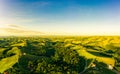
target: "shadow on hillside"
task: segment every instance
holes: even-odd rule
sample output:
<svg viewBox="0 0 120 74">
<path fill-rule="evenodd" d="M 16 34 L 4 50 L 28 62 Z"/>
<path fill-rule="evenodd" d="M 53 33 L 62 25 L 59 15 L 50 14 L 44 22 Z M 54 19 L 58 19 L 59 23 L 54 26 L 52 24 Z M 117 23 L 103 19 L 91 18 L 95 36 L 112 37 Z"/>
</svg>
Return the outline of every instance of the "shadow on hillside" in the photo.
<svg viewBox="0 0 120 74">
<path fill-rule="evenodd" d="M 87 51 L 87 52 L 96 56 L 103 57 L 112 57 L 112 55 L 107 54 L 103 52 L 97 52 L 91 51 Z"/>
</svg>

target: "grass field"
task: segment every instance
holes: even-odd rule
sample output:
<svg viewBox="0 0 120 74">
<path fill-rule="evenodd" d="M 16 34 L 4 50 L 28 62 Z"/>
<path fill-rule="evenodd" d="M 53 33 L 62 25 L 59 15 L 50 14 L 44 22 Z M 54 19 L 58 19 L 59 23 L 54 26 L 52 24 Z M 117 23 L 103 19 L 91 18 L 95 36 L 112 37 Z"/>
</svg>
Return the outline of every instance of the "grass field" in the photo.
<svg viewBox="0 0 120 74">
<path fill-rule="evenodd" d="M 23 46 L 21 47 L 25 46 L 25 43 L 20 43 L 11 45 L 12 46 Z"/>
<path fill-rule="evenodd" d="M 81 57 L 82 56 L 83 56 L 88 59 L 95 59 L 100 62 L 102 62 L 108 65 L 111 64 L 113 67 L 115 63 L 115 60 L 113 58 L 107 57 L 96 56 L 88 52 L 84 49 L 79 49 L 81 50 L 77 50 Z"/>
<path fill-rule="evenodd" d="M 0 61 L 0 73 L 2 73 L 6 70 L 10 68 L 12 68 L 13 65 L 18 62 L 19 57 L 20 53 L 20 51 L 17 47 L 13 47 L 10 51 L 7 52 L 11 53 L 9 52 L 15 53 L 15 55 L 10 57 L 4 58 L 1 60 Z"/>
</svg>

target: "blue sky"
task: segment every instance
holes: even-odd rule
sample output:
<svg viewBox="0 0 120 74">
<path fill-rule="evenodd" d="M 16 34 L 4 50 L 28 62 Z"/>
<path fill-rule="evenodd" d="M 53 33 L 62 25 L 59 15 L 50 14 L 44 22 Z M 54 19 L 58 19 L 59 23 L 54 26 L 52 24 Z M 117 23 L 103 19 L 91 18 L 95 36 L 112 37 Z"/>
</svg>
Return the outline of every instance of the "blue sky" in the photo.
<svg viewBox="0 0 120 74">
<path fill-rule="evenodd" d="M 115 33 L 120 34 L 120 21 L 119 23 L 120 17 L 120 1 L 118 0 L 0 0 L 0 21 L 1 19 L 0 25 L 3 25 L 1 26 L 12 24 L 22 26 L 32 30 L 35 30 L 43 32 L 65 33 L 78 34 L 108 34 Z"/>
</svg>

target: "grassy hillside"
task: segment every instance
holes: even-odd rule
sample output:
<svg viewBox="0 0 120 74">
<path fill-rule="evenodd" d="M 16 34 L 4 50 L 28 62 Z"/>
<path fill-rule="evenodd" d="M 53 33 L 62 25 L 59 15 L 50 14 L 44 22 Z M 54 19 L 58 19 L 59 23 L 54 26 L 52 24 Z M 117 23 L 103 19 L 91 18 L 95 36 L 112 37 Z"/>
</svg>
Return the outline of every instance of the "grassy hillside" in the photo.
<svg viewBox="0 0 120 74">
<path fill-rule="evenodd" d="M 7 54 L 11 54 L 14 53 L 15 55 L 1 59 L 0 62 L 0 73 L 2 73 L 6 70 L 10 68 L 12 68 L 13 65 L 18 62 L 19 57 L 21 53 L 20 54 L 20 50 L 16 47 L 13 47 L 12 49 L 7 52 Z"/>
<path fill-rule="evenodd" d="M 90 53 L 83 49 L 79 50 L 78 49 L 78 54 L 79 52 L 80 56 L 83 56 L 88 59 L 95 59 L 99 61 L 100 62 L 102 62 L 108 65 L 111 64 L 113 67 L 115 63 L 115 60 L 111 57 L 106 57 L 102 56 L 104 57 L 94 55 Z M 96 54 L 97 54 L 97 53 L 96 52 Z"/>
</svg>

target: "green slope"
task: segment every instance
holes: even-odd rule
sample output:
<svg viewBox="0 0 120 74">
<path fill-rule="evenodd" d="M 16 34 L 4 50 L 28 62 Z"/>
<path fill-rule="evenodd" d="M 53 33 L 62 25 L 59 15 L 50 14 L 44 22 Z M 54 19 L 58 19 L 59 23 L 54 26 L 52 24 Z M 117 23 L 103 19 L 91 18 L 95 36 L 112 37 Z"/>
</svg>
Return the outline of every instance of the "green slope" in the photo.
<svg viewBox="0 0 120 74">
<path fill-rule="evenodd" d="M 0 73 L 2 73 L 6 70 L 10 68 L 12 68 L 13 65 L 18 62 L 19 57 L 20 55 L 20 51 L 17 47 L 13 47 L 12 50 L 8 51 L 8 53 L 15 53 L 15 55 L 10 57 L 4 58 L 1 60 L 0 61 Z"/>
<path fill-rule="evenodd" d="M 103 57 L 94 55 L 88 52 L 84 49 L 79 49 L 81 50 L 77 50 L 81 57 L 82 56 L 83 56 L 88 59 L 95 59 L 99 61 L 100 62 L 102 62 L 108 65 L 111 64 L 113 67 L 115 63 L 115 60 L 113 58 L 107 57 Z"/>
</svg>

